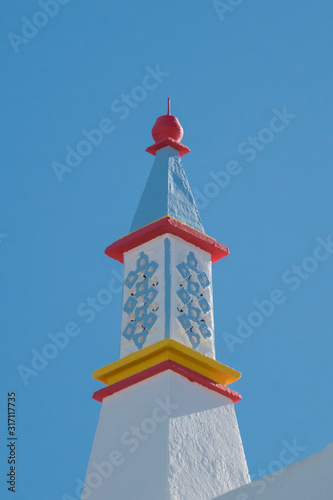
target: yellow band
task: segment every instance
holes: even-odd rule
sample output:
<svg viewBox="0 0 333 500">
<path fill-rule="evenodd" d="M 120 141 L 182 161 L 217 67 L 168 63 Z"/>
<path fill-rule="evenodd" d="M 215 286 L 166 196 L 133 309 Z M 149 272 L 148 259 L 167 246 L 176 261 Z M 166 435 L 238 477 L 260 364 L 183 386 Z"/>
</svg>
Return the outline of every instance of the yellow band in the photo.
<svg viewBox="0 0 333 500">
<path fill-rule="evenodd" d="M 171 360 L 196 372 L 222 385 L 227 385 L 239 379 L 241 375 L 241 373 L 202 354 L 171 339 L 165 339 L 153 345 L 131 354 L 123 358 L 93 372 L 93 377 L 107 385 L 111 385 L 167 360 Z"/>
</svg>

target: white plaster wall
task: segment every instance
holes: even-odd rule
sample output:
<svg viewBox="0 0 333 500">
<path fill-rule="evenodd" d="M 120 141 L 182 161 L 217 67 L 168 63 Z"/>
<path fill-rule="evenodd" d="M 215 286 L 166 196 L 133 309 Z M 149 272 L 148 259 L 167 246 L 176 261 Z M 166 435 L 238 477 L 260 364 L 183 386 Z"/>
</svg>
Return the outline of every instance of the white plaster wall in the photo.
<svg viewBox="0 0 333 500">
<path fill-rule="evenodd" d="M 169 477 L 170 499 L 206 500 L 215 498 L 217 490 L 221 493 L 234 489 L 236 485 L 245 484 L 250 481 L 248 470 L 233 403 L 229 399 L 176 375 L 170 378 L 170 392 L 180 403 L 179 413 L 171 417 L 169 424 Z"/>
<path fill-rule="evenodd" d="M 332 500 L 333 496 L 333 444 L 331 444 L 323 450 L 307 458 L 286 467 L 268 476 L 262 478 L 236 490 L 221 496 L 216 497 L 216 499 L 231 500 Z"/>
<path fill-rule="evenodd" d="M 249 481 L 248 472 L 233 405 L 229 399 L 188 380 L 172 371 L 167 371 L 114 395 L 104 399 L 86 475 L 87 490 L 82 493 L 82 500 L 199 500 L 212 499 L 228 490 L 237 488 Z"/>
</svg>

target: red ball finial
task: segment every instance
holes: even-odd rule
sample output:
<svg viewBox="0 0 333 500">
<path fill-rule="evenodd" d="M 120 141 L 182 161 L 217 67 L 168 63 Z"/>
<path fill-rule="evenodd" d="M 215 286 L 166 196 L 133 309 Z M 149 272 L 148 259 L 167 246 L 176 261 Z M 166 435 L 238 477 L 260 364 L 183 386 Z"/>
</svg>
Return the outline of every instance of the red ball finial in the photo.
<svg viewBox="0 0 333 500">
<path fill-rule="evenodd" d="M 156 155 L 156 151 L 166 146 L 170 146 L 179 151 L 180 156 L 182 156 L 190 151 L 187 147 L 180 143 L 184 133 L 179 121 L 176 117 L 170 114 L 170 98 L 168 98 L 167 105 L 167 114 L 162 116 L 158 117 L 152 129 L 152 136 L 155 142 L 156 143 L 145 150 L 151 153 L 151 154 Z"/>
<path fill-rule="evenodd" d="M 168 98 L 168 114 L 158 117 L 152 130 L 152 136 L 156 144 L 164 139 L 171 138 L 178 142 L 180 142 L 183 136 L 183 130 L 177 118 L 170 114 L 170 98 Z"/>
</svg>

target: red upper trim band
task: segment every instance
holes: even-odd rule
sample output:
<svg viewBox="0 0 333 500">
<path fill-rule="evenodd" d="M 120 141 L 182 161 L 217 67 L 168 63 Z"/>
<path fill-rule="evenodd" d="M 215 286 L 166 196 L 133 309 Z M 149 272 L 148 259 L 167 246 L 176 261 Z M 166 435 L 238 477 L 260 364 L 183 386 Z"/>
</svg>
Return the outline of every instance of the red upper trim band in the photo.
<svg viewBox="0 0 333 500">
<path fill-rule="evenodd" d="M 175 235 L 211 254 L 211 261 L 213 263 L 229 254 L 229 249 L 225 246 L 219 243 L 214 239 L 199 231 L 171 217 L 166 216 L 121 238 L 106 248 L 105 253 L 112 258 L 122 263 L 124 262 L 124 253 L 161 235 L 168 233 Z"/>
</svg>

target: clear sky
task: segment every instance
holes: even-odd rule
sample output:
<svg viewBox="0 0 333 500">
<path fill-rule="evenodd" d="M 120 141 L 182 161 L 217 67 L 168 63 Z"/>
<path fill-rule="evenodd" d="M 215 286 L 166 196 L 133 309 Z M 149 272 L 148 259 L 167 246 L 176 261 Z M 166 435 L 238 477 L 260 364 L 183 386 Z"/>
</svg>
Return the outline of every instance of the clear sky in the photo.
<svg viewBox="0 0 333 500">
<path fill-rule="evenodd" d="M 153 143 L 150 132 L 157 116 L 166 113 L 166 98 L 171 96 L 171 112 L 178 117 L 185 131 L 183 143 L 192 149 L 182 162 L 197 200 L 206 232 L 230 248 L 230 256 L 213 265 L 217 360 L 243 372 L 240 381 L 232 385 L 244 398 L 235 408 L 251 474 L 261 476 L 279 466 L 286 443 L 294 448 L 295 461 L 313 454 L 332 442 L 332 336 L 333 332 L 332 119 L 332 28 L 333 6 L 331 0 L 292 2 L 225 0 L 224 6 L 196 0 L 89 2 L 39 1 L 1 3 L 2 96 L 1 133 L 3 157 L 2 166 L 0 235 L 1 299 L 1 498 L 12 498 L 3 483 L 7 471 L 7 392 L 17 391 L 17 500 L 60 500 L 65 493 L 75 498 L 76 478 L 84 479 L 101 405 L 90 398 L 101 385 L 93 380 L 90 372 L 118 359 L 121 303 L 120 283 L 121 265 L 104 255 L 105 247 L 128 232 L 154 158 L 144 150 Z M 72 335 L 67 345 L 46 362 L 39 361 L 38 370 L 20 377 L 18 365 L 32 368 L 33 358 L 65 327 Z M 98 310 L 87 313 L 89 300 L 96 298 Z M 102 290 L 111 285 L 108 305 Z"/>
</svg>

